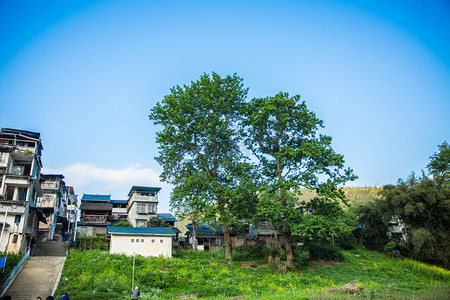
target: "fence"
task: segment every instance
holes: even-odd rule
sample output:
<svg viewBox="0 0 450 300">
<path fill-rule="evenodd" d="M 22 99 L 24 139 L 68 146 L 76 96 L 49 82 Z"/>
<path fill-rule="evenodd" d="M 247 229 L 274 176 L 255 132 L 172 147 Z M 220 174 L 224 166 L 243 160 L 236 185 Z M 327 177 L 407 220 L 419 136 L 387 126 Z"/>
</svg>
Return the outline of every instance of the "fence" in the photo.
<svg viewBox="0 0 450 300">
<path fill-rule="evenodd" d="M 26 263 L 30 256 L 31 248 L 25 253 L 25 254 L 13 270 L 11 271 L 2 284 L 0 288 L 0 298 L 4 294 L 11 281 L 15 279 L 16 276 L 20 271 L 25 263 Z"/>
</svg>

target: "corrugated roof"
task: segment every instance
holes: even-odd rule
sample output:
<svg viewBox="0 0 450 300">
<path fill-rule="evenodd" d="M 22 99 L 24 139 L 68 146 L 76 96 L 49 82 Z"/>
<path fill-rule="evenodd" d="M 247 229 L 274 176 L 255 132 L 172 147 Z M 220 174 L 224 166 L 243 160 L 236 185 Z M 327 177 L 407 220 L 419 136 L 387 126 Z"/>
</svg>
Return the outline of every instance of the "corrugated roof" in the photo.
<svg viewBox="0 0 450 300">
<path fill-rule="evenodd" d="M 220 227 L 219 231 L 213 228 L 206 225 L 201 225 L 203 226 L 196 226 L 196 232 L 197 234 L 213 236 L 214 235 L 219 235 L 221 234 L 220 230 L 222 229 Z M 189 224 L 185 226 L 187 228 L 189 232 L 193 232 L 193 228 L 192 224 Z"/>
<path fill-rule="evenodd" d="M 157 218 L 160 218 L 167 222 L 177 222 L 177 219 L 170 213 L 157 213 Z"/>
<path fill-rule="evenodd" d="M 158 192 L 162 189 L 159 187 L 155 187 L 137 186 L 132 186 L 128 195 L 128 198 L 132 193 L 133 191 L 138 192 Z"/>
<path fill-rule="evenodd" d="M 152 235 L 167 235 L 174 236 L 176 235 L 172 228 L 145 228 L 117 227 L 109 226 L 108 229 L 108 233 L 114 234 L 131 234 Z"/>
<path fill-rule="evenodd" d="M 109 203 L 114 204 L 124 204 L 128 201 L 126 200 L 110 200 Z"/>
<path fill-rule="evenodd" d="M 81 199 L 82 201 L 85 200 L 101 201 L 105 201 L 109 202 L 110 200 L 111 195 L 107 195 L 93 194 L 84 194 L 83 192 L 83 195 Z"/>
</svg>

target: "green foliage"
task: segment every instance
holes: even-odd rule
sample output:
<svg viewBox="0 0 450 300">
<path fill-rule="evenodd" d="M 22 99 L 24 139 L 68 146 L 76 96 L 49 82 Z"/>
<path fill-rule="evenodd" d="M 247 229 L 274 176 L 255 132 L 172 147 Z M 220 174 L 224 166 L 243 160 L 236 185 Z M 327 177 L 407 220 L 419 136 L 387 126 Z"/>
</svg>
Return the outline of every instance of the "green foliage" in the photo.
<svg viewBox="0 0 450 300">
<path fill-rule="evenodd" d="M 408 229 L 408 243 L 412 252 L 416 257 L 428 262 L 450 267 L 450 232 L 450 185 L 439 184 L 439 180 L 425 177 L 418 178 L 413 175 L 405 181 L 401 181 L 395 186 L 385 186 L 382 192 L 384 203 L 388 211 L 392 212 Z"/>
<path fill-rule="evenodd" d="M 133 227 L 131 223 L 127 221 L 122 221 L 124 220 L 120 221 L 112 226 L 116 227 Z"/>
<path fill-rule="evenodd" d="M 0 258 L 4 257 L 5 255 L 7 256 L 6 261 L 5 267 L 1 273 L 0 271 L 0 283 L 2 283 L 6 278 L 9 274 L 20 261 L 22 259 L 23 255 L 19 254 L 11 253 L 0 252 Z"/>
<path fill-rule="evenodd" d="M 233 254 L 233 260 L 236 261 L 251 261 L 266 262 L 268 258 L 268 256 L 272 254 L 272 250 L 270 248 L 263 244 L 257 244 L 256 246 L 252 247 L 247 247 L 249 246 L 244 247 L 239 251 L 235 251 Z"/>
<path fill-rule="evenodd" d="M 311 241 L 314 241 L 319 239 L 333 243 L 339 239 L 349 236 L 356 227 L 356 223 L 352 214 L 348 211 L 343 210 L 339 202 L 324 198 L 314 198 L 308 203 L 309 207 L 313 209 L 314 213 L 305 215 L 296 223 L 292 225 L 292 230 L 293 234 L 301 236 Z"/>
<path fill-rule="evenodd" d="M 436 177 L 443 177 L 447 182 L 450 178 L 450 146 L 447 142 L 443 142 L 443 144 L 438 146 L 440 151 L 436 153 L 430 157 L 430 162 L 427 167 L 430 173 L 431 174 Z"/>
<path fill-rule="evenodd" d="M 106 242 L 106 236 L 83 236 L 81 237 L 77 237 L 76 242 L 76 249 L 81 250 L 92 250 L 96 249 L 103 250 L 108 250 L 108 246 L 109 246 Z"/>
<path fill-rule="evenodd" d="M 384 251 L 390 251 L 394 250 L 397 244 L 394 242 L 388 242 L 384 247 Z"/>
<path fill-rule="evenodd" d="M 321 243 L 313 242 L 315 243 L 308 243 L 307 247 L 309 255 L 309 259 L 312 260 L 318 260 L 339 261 L 343 261 L 344 257 L 340 249 L 336 246 L 331 244 Z"/>
<path fill-rule="evenodd" d="M 261 263 L 257 260 L 227 264 L 223 251 L 192 251 L 186 250 L 176 251 L 172 259 L 136 257 L 135 285 L 139 286 L 142 300 L 160 297 L 167 299 L 175 299 L 178 294 L 198 293 L 201 298 L 223 299 L 245 295 L 251 299 L 298 299 L 304 297 L 323 299 L 325 288 L 341 286 L 357 278 L 365 289 L 361 297 L 376 297 L 381 299 L 398 295 L 402 298 L 416 298 L 421 295 L 435 294 L 444 294 L 450 287 L 450 271 L 437 267 L 405 259 L 397 259 L 375 252 L 367 251 L 360 248 L 350 251 L 342 251 L 346 263 L 337 264 L 331 267 L 309 266 L 307 270 L 301 266 L 301 271 L 287 271 L 280 273 L 278 268 L 271 270 L 270 266 Z M 131 291 L 131 279 L 133 258 L 122 255 L 111 255 L 105 251 L 89 250 L 84 252 L 72 251 L 66 259 L 56 294 L 68 292 L 72 298 L 93 300 L 104 299 L 112 300 L 129 298 Z M 301 255 L 306 256 L 304 247 L 294 248 L 296 253 L 300 251 Z M 319 251 L 324 252 L 323 247 Z"/>
<path fill-rule="evenodd" d="M 319 197 L 345 200 L 345 196 L 342 190 L 336 189 L 337 185 L 356 178 L 350 169 L 344 170 L 344 161 L 343 156 L 335 153 L 331 146 L 331 137 L 323 135 L 318 133 L 319 128 L 323 127 L 323 121 L 317 118 L 315 114 L 307 108 L 305 102 L 300 102 L 300 96 L 289 97 L 289 93 L 279 93 L 273 97 L 259 98 L 253 99 L 245 108 L 243 124 L 243 134 L 246 138 L 245 142 L 259 161 L 260 188 L 263 192 L 260 206 L 264 217 L 283 228 L 283 232 L 286 242 L 286 257 L 288 266 L 292 268 L 291 230 L 298 222 L 298 214 L 295 203 L 289 201 L 287 193 L 292 190 L 296 190 L 302 187 L 316 189 Z M 324 217 L 308 217 L 309 225 L 317 225 L 326 220 Z M 307 232 L 308 228 L 293 228 L 297 232 Z"/>
<path fill-rule="evenodd" d="M 388 232 L 389 226 L 389 222 L 393 217 L 392 211 L 388 209 L 384 200 L 379 198 L 368 202 L 359 204 L 356 208 L 357 214 L 357 219 L 360 226 L 362 226 L 362 238 L 364 242 L 369 248 L 381 251 L 386 243 L 389 241 Z"/>
<path fill-rule="evenodd" d="M 161 165 L 163 169 L 161 176 L 162 180 L 174 185 L 170 201 L 171 207 L 176 210 L 178 215 L 192 211 L 205 220 L 219 217 L 223 227 L 228 259 L 231 259 L 231 242 L 228 232 L 228 223 L 235 219 L 242 219 L 243 215 L 255 206 L 250 202 L 255 198 L 250 191 L 255 191 L 251 175 L 251 165 L 245 162 L 245 158 L 239 147 L 241 139 L 236 126 L 242 106 L 247 94 L 247 89 L 243 87 L 242 78 L 235 75 L 222 78 L 217 74 L 213 72 L 211 76 L 206 74 L 202 75 L 198 80 L 188 85 L 172 87 L 170 94 L 165 96 L 163 100 L 153 108 L 149 117 L 158 125 L 162 125 L 162 130 L 157 133 L 157 142 L 159 146 L 159 156 L 155 158 Z"/>
<path fill-rule="evenodd" d="M 170 227 L 170 225 L 164 221 L 164 220 L 160 218 L 154 217 L 149 219 L 146 224 L 146 227 L 150 228 L 155 227 Z"/>
</svg>

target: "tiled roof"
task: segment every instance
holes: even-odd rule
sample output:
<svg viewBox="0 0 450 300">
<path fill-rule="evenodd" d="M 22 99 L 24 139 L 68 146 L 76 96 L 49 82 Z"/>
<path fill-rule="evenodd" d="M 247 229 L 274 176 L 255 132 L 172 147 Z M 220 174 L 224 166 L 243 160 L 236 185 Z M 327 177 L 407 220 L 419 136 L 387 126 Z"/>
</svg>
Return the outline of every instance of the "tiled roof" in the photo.
<svg viewBox="0 0 450 300">
<path fill-rule="evenodd" d="M 177 222 L 177 219 L 170 213 L 157 213 L 157 218 L 160 218 L 167 222 Z"/>
<path fill-rule="evenodd" d="M 108 233 L 113 234 L 132 234 L 153 235 L 167 235 L 174 236 L 176 235 L 172 228 L 146 228 L 124 227 L 117 227 L 109 226 L 108 229 Z"/>
<path fill-rule="evenodd" d="M 80 209 L 85 211 L 88 210 L 107 211 L 111 211 L 113 207 L 113 205 L 108 203 L 96 203 L 82 202 L 80 206 Z"/>
<path fill-rule="evenodd" d="M 158 192 L 162 189 L 159 187 L 155 187 L 137 186 L 132 186 L 128 195 L 128 198 L 132 193 L 133 191 L 138 192 Z"/>
<path fill-rule="evenodd" d="M 83 194 L 82 199 L 81 197 L 82 202 L 84 200 L 103 201 L 110 201 L 111 195 L 107 195 L 91 194 Z"/>
</svg>

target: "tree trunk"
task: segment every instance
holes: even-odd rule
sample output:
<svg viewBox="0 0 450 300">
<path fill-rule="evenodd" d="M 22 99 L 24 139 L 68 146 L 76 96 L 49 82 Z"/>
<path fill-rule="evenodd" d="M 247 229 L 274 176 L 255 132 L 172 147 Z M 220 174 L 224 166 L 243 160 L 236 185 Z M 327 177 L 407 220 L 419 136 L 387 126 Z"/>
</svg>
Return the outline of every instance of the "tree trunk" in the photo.
<svg viewBox="0 0 450 300">
<path fill-rule="evenodd" d="M 225 221 L 222 221 L 222 225 L 223 233 L 225 244 L 225 257 L 229 263 L 230 262 L 232 261 L 232 246 L 231 239 L 229 234 L 229 230 L 228 226 Z"/>
<path fill-rule="evenodd" d="M 292 268 L 294 267 L 293 263 L 294 257 L 292 247 L 292 237 L 291 232 L 289 227 L 286 227 L 285 239 L 285 243 L 286 261 L 286 266 L 290 268 Z"/>
<path fill-rule="evenodd" d="M 197 249 L 196 234 L 196 223 L 194 220 L 193 223 L 193 248 L 195 252 Z"/>
</svg>

